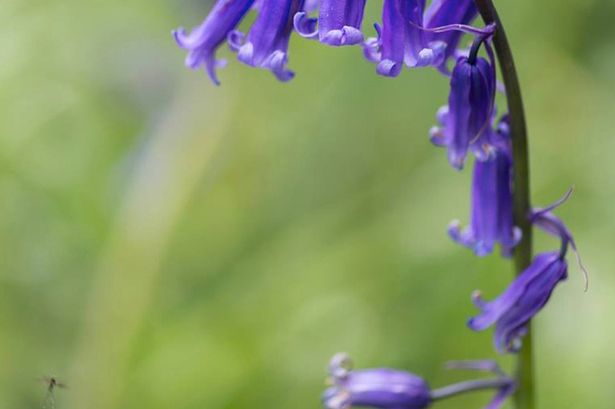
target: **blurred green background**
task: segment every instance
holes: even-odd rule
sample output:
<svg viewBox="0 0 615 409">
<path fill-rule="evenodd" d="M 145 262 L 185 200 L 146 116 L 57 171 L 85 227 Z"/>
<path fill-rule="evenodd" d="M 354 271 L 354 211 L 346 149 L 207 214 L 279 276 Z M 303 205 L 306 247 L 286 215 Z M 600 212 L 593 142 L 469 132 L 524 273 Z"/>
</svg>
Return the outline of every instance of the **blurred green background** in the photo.
<svg viewBox="0 0 615 409">
<path fill-rule="evenodd" d="M 240 65 L 225 48 L 231 64 L 220 72 L 223 87 L 215 88 L 203 72 L 190 72 L 183 67 L 184 54 L 171 40 L 170 29 L 198 24 L 211 6 L 207 0 L 154 1 L 2 0 L 0 20 L 0 408 L 40 408 L 46 388 L 35 379 L 55 374 L 70 387 L 57 392 L 57 409 L 175 408 L 180 409 L 319 408 L 327 360 L 335 351 L 349 351 L 358 367 L 389 366 L 412 370 L 439 386 L 468 377 L 441 368 L 448 359 L 494 358 L 490 332 L 475 334 L 466 329 L 465 320 L 475 312 L 468 297 L 478 287 L 491 299 L 511 280 L 511 266 L 497 256 L 479 260 L 446 238 L 445 227 L 452 218 L 467 222 L 470 172 L 456 173 L 449 168 L 443 151 L 431 147 L 427 135 L 437 108 L 446 101 L 447 80 L 431 70 L 405 71 L 396 81 L 378 77 L 357 48 L 333 49 L 293 37 L 290 66 L 298 72 L 292 83 L 280 84 L 269 73 Z M 612 155 L 615 150 L 615 2 L 587 0 L 563 4 L 559 1 L 502 0 L 498 2 L 516 53 L 529 116 L 533 198 L 536 205 L 551 202 L 574 184 L 575 196 L 558 212 L 572 228 L 591 275 L 591 290 L 585 295 L 581 275 L 571 261 L 570 280 L 561 286 L 536 322 L 537 389 L 540 408 L 612 408 L 615 395 L 614 321 L 615 167 Z M 489 394 L 477 394 L 437 405 L 443 409 L 483 407 Z M 380 1 L 370 1 L 365 28 L 378 19 Z M 538 249 L 557 247 L 556 241 L 539 234 Z M 509 369 L 510 357 L 497 357 Z"/>
</svg>

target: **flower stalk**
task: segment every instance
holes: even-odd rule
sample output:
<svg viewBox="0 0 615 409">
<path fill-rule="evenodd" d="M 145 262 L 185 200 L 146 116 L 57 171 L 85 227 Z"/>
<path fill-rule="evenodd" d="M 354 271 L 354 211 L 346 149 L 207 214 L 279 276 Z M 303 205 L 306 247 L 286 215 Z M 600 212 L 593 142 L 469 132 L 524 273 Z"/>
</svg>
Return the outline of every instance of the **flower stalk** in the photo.
<svg viewBox="0 0 615 409">
<path fill-rule="evenodd" d="M 513 159 L 514 164 L 513 175 L 514 194 L 513 201 L 513 211 L 515 224 L 521 229 L 522 237 L 514 252 L 515 271 L 518 276 L 530 265 L 532 258 L 532 228 L 529 216 L 531 207 L 530 199 L 529 163 L 527 129 L 520 86 L 511 49 L 504 29 L 494 4 L 492 0 L 474 0 L 479 12 L 486 24 L 496 24 L 497 28 L 493 40 L 503 79 L 506 89 L 507 100 L 510 118 Z M 516 409 L 534 409 L 534 391 L 533 368 L 532 337 L 530 326 L 524 340 L 523 346 L 518 355 L 516 376 L 517 382 L 517 390 L 514 397 Z"/>
<path fill-rule="evenodd" d="M 509 387 L 511 383 L 511 379 L 504 377 L 501 378 L 472 380 L 461 382 L 436 389 L 432 390 L 430 394 L 432 401 L 441 400 L 457 396 L 458 395 L 476 391 L 498 389 Z"/>
</svg>

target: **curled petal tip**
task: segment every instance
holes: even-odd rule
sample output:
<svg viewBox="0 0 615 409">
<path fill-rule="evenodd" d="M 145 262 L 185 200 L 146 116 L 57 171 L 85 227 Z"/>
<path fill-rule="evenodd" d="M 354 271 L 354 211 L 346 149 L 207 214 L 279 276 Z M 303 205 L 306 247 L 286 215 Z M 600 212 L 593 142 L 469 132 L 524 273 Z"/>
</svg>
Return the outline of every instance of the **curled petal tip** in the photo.
<svg viewBox="0 0 615 409">
<path fill-rule="evenodd" d="M 274 74 L 279 81 L 282 82 L 287 82 L 292 80 L 295 76 L 295 72 L 288 70 L 285 70 L 281 71 L 274 71 Z"/>
<path fill-rule="evenodd" d="M 373 63 L 377 63 L 380 61 L 380 57 L 379 44 L 378 39 L 374 38 L 369 38 L 363 42 L 363 53 L 365 58 L 369 61 Z"/>
<path fill-rule="evenodd" d="M 333 377 L 333 381 L 346 378 L 345 377 L 349 374 L 353 367 L 353 361 L 347 353 L 336 353 L 331 359 L 329 365 L 329 374 Z"/>
<path fill-rule="evenodd" d="M 236 52 L 238 52 L 245 43 L 245 34 L 237 30 L 230 31 L 227 37 L 227 42 L 231 51 Z"/>
<path fill-rule="evenodd" d="M 449 146 L 448 153 L 448 159 L 449 163 L 455 170 L 459 171 L 463 170 L 465 164 L 466 156 L 465 152 L 453 146 Z"/>
<path fill-rule="evenodd" d="M 362 43 L 364 39 L 362 32 L 356 28 L 348 26 L 344 26 L 341 30 L 331 30 L 322 38 L 322 42 L 332 46 L 339 46 L 354 45 Z"/>
<path fill-rule="evenodd" d="M 461 224 L 457 219 L 448 224 L 447 232 L 450 238 L 455 242 L 463 246 L 470 248 L 475 249 L 477 243 L 472 230 L 469 226 L 463 229 L 462 228 Z"/>
<path fill-rule="evenodd" d="M 374 23 L 374 28 L 377 34 L 378 38 L 380 38 L 382 37 L 382 33 L 383 29 L 382 25 L 378 23 Z"/>
<path fill-rule="evenodd" d="M 253 65 L 254 50 L 254 46 L 251 42 L 247 42 L 240 47 L 237 52 L 237 56 L 238 60 L 245 64 L 249 65 Z"/>
<path fill-rule="evenodd" d="M 449 224 L 447 228 L 447 232 L 451 239 L 456 242 L 460 242 L 462 233 L 461 232 L 461 224 L 459 220 L 454 220 L 449 223 Z"/>
<path fill-rule="evenodd" d="M 464 160 L 461 158 L 453 158 L 449 159 L 449 161 L 450 164 L 454 169 L 458 171 L 462 171 L 464 167 Z"/>
<path fill-rule="evenodd" d="M 183 44 L 182 43 L 181 38 L 184 34 L 185 33 L 185 29 L 182 27 L 179 28 L 171 31 L 171 33 L 177 45 L 183 48 Z"/>
<path fill-rule="evenodd" d="M 444 105 L 439 108 L 438 109 L 436 113 L 436 118 L 438 122 L 442 124 L 446 123 L 449 113 L 449 107 L 448 105 Z"/>
<path fill-rule="evenodd" d="M 210 79 L 214 85 L 219 86 L 221 84 L 217 76 L 216 68 L 220 68 L 226 66 L 226 61 L 224 60 L 216 61 L 212 56 L 205 62 L 205 69 Z"/>
<path fill-rule="evenodd" d="M 184 27 L 180 27 L 172 31 L 172 35 L 177 45 L 181 48 L 190 50 L 196 46 L 191 40 L 191 36 L 186 31 Z"/>
<path fill-rule="evenodd" d="M 456 219 L 453 219 L 449 224 L 448 229 L 451 230 L 459 230 L 461 226 L 461 224 L 460 220 Z"/>
<path fill-rule="evenodd" d="M 478 308 L 482 308 L 484 305 L 484 301 L 482 298 L 482 292 L 479 290 L 474 290 L 471 295 L 472 301 Z"/>
<path fill-rule="evenodd" d="M 418 58 L 415 65 L 417 67 L 439 66 L 444 62 L 445 54 L 446 44 L 439 42 L 432 43 L 428 48 L 421 49 L 418 54 Z"/>
<path fill-rule="evenodd" d="M 295 14 L 293 18 L 293 25 L 297 33 L 304 38 L 313 39 L 318 36 L 317 23 L 317 19 L 310 18 L 306 12 L 302 11 Z"/>
<path fill-rule="evenodd" d="M 482 241 L 478 241 L 474 246 L 473 248 L 475 255 L 479 257 L 483 257 L 488 255 L 491 254 L 493 250 L 493 246 L 486 243 Z"/>
<path fill-rule="evenodd" d="M 443 129 L 440 127 L 435 126 L 430 129 L 429 133 L 430 137 L 430 141 L 434 146 L 441 147 L 445 147 L 446 145 Z"/>
<path fill-rule="evenodd" d="M 284 51 L 277 50 L 269 56 L 264 65 L 269 68 L 280 81 L 285 82 L 289 81 L 294 78 L 295 75 L 293 71 L 286 69 L 287 55 Z"/>
<path fill-rule="evenodd" d="M 482 328 L 476 325 L 475 322 L 475 318 L 469 318 L 467 322 L 467 327 L 473 331 L 478 332 L 482 330 Z"/>
<path fill-rule="evenodd" d="M 350 399 L 350 393 L 334 386 L 326 390 L 322 398 L 323 404 L 326 409 L 349 409 L 351 406 L 349 401 Z"/>
<path fill-rule="evenodd" d="M 354 45 L 362 43 L 364 39 L 363 33 L 358 29 L 354 27 L 348 26 L 344 26 L 342 30 L 345 34 L 345 44 L 348 45 Z"/>
<path fill-rule="evenodd" d="M 397 63 L 391 60 L 386 59 L 380 62 L 377 67 L 377 74 L 388 77 L 396 77 L 400 74 L 402 67 L 402 63 Z"/>
</svg>

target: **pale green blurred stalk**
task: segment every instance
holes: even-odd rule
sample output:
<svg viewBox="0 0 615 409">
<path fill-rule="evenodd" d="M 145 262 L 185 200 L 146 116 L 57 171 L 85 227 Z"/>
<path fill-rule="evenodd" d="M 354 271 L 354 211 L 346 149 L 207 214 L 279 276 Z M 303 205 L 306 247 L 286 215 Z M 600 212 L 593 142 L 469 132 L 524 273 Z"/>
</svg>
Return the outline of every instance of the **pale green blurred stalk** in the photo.
<svg viewBox="0 0 615 409">
<path fill-rule="evenodd" d="M 225 98 L 218 96 L 206 95 L 197 87 L 185 86 L 159 120 L 153 134 L 139 155 L 130 181 L 126 187 L 126 194 L 117 216 L 115 226 L 102 253 L 97 274 L 91 286 L 92 292 L 84 317 L 84 329 L 73 361 L 68 408 L 81 409 L 105 409 L 118 407 L 118 400 L 130 383 L 125 377 L 128 363 L 145 314 L 149 307 L 171 234 L 188 201 L 212 163 L 212 159 L 219 147 L 223 131 L 228 123 L 228 108 Z"/>
</svg>

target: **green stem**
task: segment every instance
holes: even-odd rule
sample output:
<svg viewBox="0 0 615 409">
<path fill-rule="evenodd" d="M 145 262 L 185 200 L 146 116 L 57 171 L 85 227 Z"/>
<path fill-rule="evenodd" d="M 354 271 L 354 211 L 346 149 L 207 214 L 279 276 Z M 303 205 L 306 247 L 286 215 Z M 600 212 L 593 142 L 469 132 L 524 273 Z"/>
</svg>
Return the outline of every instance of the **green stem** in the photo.
<svg viewBox="0 0 615 409">
<path fill-rule="evenodd" d="M 492 0 L 475 0 L 478 9 L 486 24 L 495 23 L 497 27 L 493 40 L 506 90 L 508 107 L 510 118 L 513 150 L 514 172 L 514 206 L 513 210 L 515 223 L 522 231 L 522 239 L 515 251 L 514 257 L 515 271 L 518 276 L 532 261 L 532 228 L 528 217 L 530 209 L 530 190 L 528 146 L 527 129 L 520 86 L 511 49 L 505 31 Z M 531 329 L 528 324 L 528 334 L 524 339 L 523 346 L 517 358 L 517 370 L 516 375 L 518 386 L 515 396 L 515 404 L 517 409 L 534 409 L 533 355 Z"/>
</svg>

